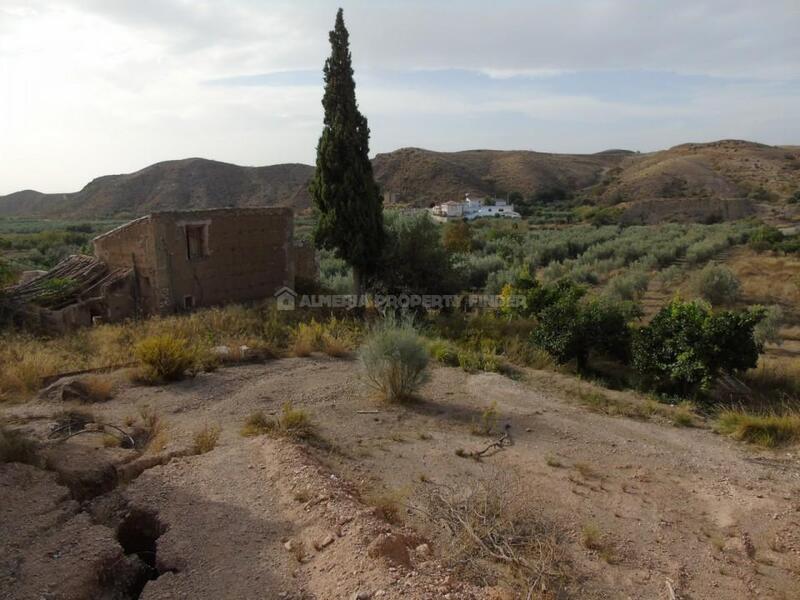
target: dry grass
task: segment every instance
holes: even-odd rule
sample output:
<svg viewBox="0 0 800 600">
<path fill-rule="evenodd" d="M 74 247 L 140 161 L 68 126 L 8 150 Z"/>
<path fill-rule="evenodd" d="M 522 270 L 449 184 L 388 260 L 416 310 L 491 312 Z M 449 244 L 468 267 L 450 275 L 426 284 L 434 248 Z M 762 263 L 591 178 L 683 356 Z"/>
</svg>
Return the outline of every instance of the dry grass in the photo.
<svg viewBox="0 0 800 600">
<path fill-rule="evenodd" d="M 329 356 L 337 358 L 341 358 L 350 355 L 351 349 L 344 340 L 332 336 L 327 334 L 323 337 L 322 348 L 323 352 Z"/>
<path fill-rule="evenodd" d="M 588 523 L 583 526 L 581 530 L 581 541 L 584 547 L 590 550 L 597 552 L 598 556 L 608 564 L 616 564 L 619 560 L 613 545 L 605 537 L 594 523 Z"/>
<path fill-rule="evenodd" d="M 534 503 L 530 501 L 530 494 L 517 478 L 506 474 L 479 482 L 468 490 L 457 490 L 433 485 L 427 486 L 426 502 L 421 511 L 435 527 L 441 528 L 443 536 L 441 547 L 445 559 L 459 576 L 480 585 L 504 585 L 513 589 L 516 597 L 532 597 L 547 588 L 556 598 L 568 581 L 567 561 L 561 534 L 551 525 L 543 521 Z"/>
<path fill-rule="evenodd" d="M 581 530 L 581 541 L 584 547 L 591 550 L 597 550 L 602 548 L 602 535 L 599 529 L 595 524 L 590 523 L 584 525 Z"/>
<path fill-rule="evenodd" d="M 338 319 L 334 317 L 327 322 L 319 322 L 314 319 L 306 323 L 298 323 L 291 331 L 290 353 L 294 356 L 301 357 L 306 357 L 315 352 L 323 352 L 333 357 L 342 357 L 348 355 L 356 346 L 361 336 L 361 326 L 357 322 Z"/>
<path fill-rule="evenodd" d="M 553 455 L 548 454 L 545 458 L 545 463 L 549 466 L 555 468 L 563 468 L 564 464 L 556 457 Z"/>
<path fill-rule="evenodd" d="M 197 359 L 197 351 L 184 339 L 167 334 L 143 338 L 134 348 L 134 355 L 141 364 L 139 375 L 141 381 L 149 383 L 157 383 L 181 380 L 188 371 L 196 365 Z"/>
<path fill-rule="evenodd" d="M 277 422 L 277 431 L 290 437 L 301 438 L 309 437 L 313 432 L 313 426 L 310 418 L 306 410 L 294 408 L 292 402 L 286 402 L 283 406 Z"/>
<path fill-rule="evenodd" d="M 164 450 L 169 440 L 169 435 L 166 421 L 162 418 L 158 412 L 147 405 L 139 406 L 138 417 L 138 421 L 134 422 L 132 437 L 134 438 L 136 447 L 150 453 L 157 453 Z"/>
<path fill-rule="evenodd" d="M 246 307 L 237 305 L 197 310 L 191 314 L 160 317 L 82 329 L 62 335 L 47 337 L 15 332 L 0 333 L 0 401 L 23 401 L 36 393 L 47 377 L 69 372 L 97 368 L 131 366 L 131 349 L 147 338 L 169 336 L 184 342 L 186 351 L 193 353 L 193 362 L 186 368 L 194 370 L 214 370 L 221 358 L 210 351 L 214 346 L 226 346 L 231 349 L 230 360 L 236 361 L 247 358 L 268 358 L 278 356 L 290 341 L 292 330 L 287 320 L 304 317 L 301 313 L 283 314 L 271 307 Z M 363 333 L 361 324 L 354 320 L 332 318 L 322 323 L 310 322 L 308 332 L 303 335 L 314 344 L 310 351 L 322 351 L 334 356 L 342 356 L 356 348 Z M 239 352 L 242 345 L 250 350 L 244 355 Z M 139 374 L 146 378 L 152 374 L 145 372 Z"/>
<path fill-rule="evenodd" d="M 408 494 L 400 490 L 387 490 L 380 492 L 373 492 L 365 494 L 362 499 L 367 504 L 374 507 L 376 516 L 390 523 L 397 524 L 402 523 L 402 510 Z"/>
<path fill-rule="evenodd" d="M 729 435 L 735 439 L 767 448 L 778 447 L 800 442 L 800 412 L 792 411 L 779 414 L 753 414 L 740 409 L 728 409 L 720 412 L 717 418 L 717 429 L 722 433 Z"/>
<path fill-rule="evenodd" d="M 570 391 L 570 395 L 592 411 L 612 416 L 621 416 L 641 420 L 648 420 L 656 416 L 666 420 L 678 427 L 693 427 L 700 425 L 700 420 L 696 413 L 693 405 L 688 400 L 675 405 L 664 404 L 654 400 L 644 400 L 615 396 L 596 389 L 579 389 L 575 391 Z"/>
<path fill-rule="evenodd" d="M 211 451 L 216 447 L 221 431 L 220 426 L 207 424 L 193 434 L 193 452 L 197 455 L 203 454 Z"/>
<path fill-rule="evenodd" d="M 242 436 L 251 437 L 267 434 L 271 434 L 299 439 L 311 438 L 314 434 L 314 428 L 309 415 L 305 410 L 294 408 L 292 402 L 287 402 L 282 407 L 280 414 L 276 417 L 270 417 L 259 411 L 251 414 L 247 419 L 240 432 Z"/>
<path fill-rule="evenodd" d="M 772 401 L 795 401 L 800 404 L 800 356 L 793 358 L 768 358 L 762 355 L 756 368 L 745 372 L 741 377 L 742 381 L 753 391 L 753 395 L 762 397 Z"/>
<path fill-rule="evenodd" d="M 82 329 L 62 335 L 46 337 L 16 332 L 0 333 L 0 400 L 13 401 L 25 400 L 37 391 L 45 378 L 67 372 L 89 369 L 129 365 L 131 361 L 131 348 L 146 338 L 169 335 L 186 341 L 187 346 L 195 350 L 198 366 L 213 368 L 209 349 L 217 344 L 237 348 L 244 344 L 258 350 L 274 348 L 276 340 L 285 342 L 284 333 L 289 327 L 282 321 L 285 317 L 272 310 L 231 305 L 218 308 L 203 309 L 190 314 L 154 318 Z"/>
<path fill-rule="evenodd" d="M 109 400 L 113 397 L 114 389 L 114 384 L 111 378 L 103 376 L 87 376 L 78 380 L 86 392 L 87 396 L 86 400 L 89 402 L 104 402 Z"/>
<path fill-rule="evenodd" d="M 491 402 L 493 403 L 482 411 L 480 421 L 473 421 L 470 430 L 473 435 L 484 436 L 489 436 L 494 435 L 499 416 L 498 415 L 496 402 Z"/>
<path fill-rule="evenodd" d="M 728 265 L 741 281 L 743 300 L 749 304 L 758 304 L 767 305 L 776 304 L 786 307 L 794 307 L 795 313 L 800 305 L 800 287 L 797 283 L 800 272 L 800 258 L 793 256 L 775 256 L 768 254 L 759 254 L 749 250 L 737 252 Z"/>
<path fill-rule="evenodd" d="M 21 400 L 33 395 L 40 389 L 45 378 L 69 370 L 84 368 L 80 357 L 71 355 L 70 348 L 58 343 L 51 344 L 29 336 L 17 336 L 10 335 L 0 337 L 0 400 Z"/>
<path fill-rule="evenodd" d="M 558 368 L 557 364 L 550 354 L 526 340 L 515 337 L 505 344 L 503 353 L 507 360 L 514 364 L 524 366 L 538 370 L 545 370 L 552 371 Z"/>
<path fill-rule="evenodd" d="M 275 427 L 275 421 L 266 416 L 263 411 L 257 411 L 248 416 L 240 432 L 243 437 L 253 437 L 266 434 L 272 431 Z"/>
</svg>

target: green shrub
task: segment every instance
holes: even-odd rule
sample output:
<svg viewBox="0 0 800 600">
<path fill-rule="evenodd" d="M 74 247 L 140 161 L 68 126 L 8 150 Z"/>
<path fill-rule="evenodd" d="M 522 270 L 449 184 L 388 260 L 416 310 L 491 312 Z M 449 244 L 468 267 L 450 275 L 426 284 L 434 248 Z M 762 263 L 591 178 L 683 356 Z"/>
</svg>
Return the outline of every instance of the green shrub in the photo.
<svg viewBox="0 0 800 600">
<path fill-rule="evenodd" d="M 428 354 L 421 338 L 410 322 L 398 322 L 387 320 L 373 330 L 366 340 L 360 351 L 360 357 L 365 369 L 367 382 L 388 401 L 395 402 L 411 398 L 420 385 L 425 381 L 427 374 Z"/>
<path fill-rule="evenodd" d="M 630 330 L 627 323 L 627 316 L 620 305 L 601 299 L 592 299 L 581 303 L 580 296 L 573 294 L 565 294 L 562 298 L 539 313 L 539 327 L 533 332 L 533 341 L 561 364 L 575 360 L 579 371 L 585 371 L 588 366 L 588 360 L 591 353 L 603 354 L 625 362 L 628 358 L 630 343 Z"/>
<path fill-rule="evenodd" d="M 717 265 L 710 264 L 703 268 L 697 275 L 694 281 L 694 289 L 700 296 L 714 305 L 722 305 L 734 303 L 738 298 L 740 293 L 740 282 L 729 268 Z"/>
<path fill-rule="evenodd" d="M 142 378 L 147 381 L 174 381 L 182 379 L 188 370 L 195 366 L 197 354 L 184 339 L 174 337 L 168 334 L 145 338 L 134 347 L 134 355 L 142 365 Z"/>
<path fill-rule="evenodd" d="M 406 293 L 415 294 L 444 294 L 458 292 L 461 286 L 457 273 L 453 267 L 450 256 L 442 244 L 439 227 L 426 212 L 408 214 L 388 211 L 383 218 L 386 228 L 386 241 L 382 258 L 381 274 L 376 285 L 380 291 L 396 294 Z"/>
<path fill-rule="evenodd" d="M 645 384 L 660 391 L 688 396 L 710 390 L 720 373 L 733 373 L 755 367 L 762 347 L 754 338 L 754 328 L 763 316 L 763 310 L 712 312 L 708 306 L 701 302 L 686 302 L 676 299 L 661 309 L 648 325 L 639 329 L 634 336 L 632 347 L 633 363 L 635 367 L 644 378 Z"/>
<path fill-rule="evenodd" d="M 640 298 L 647 289 L 649 281 L 649 277 L 647 273 L 639 270 L 632 270 L 628 272 L 617 276 L 610 280 L 604 292 L 610 299 L 620 301 L 633 301 Z"/>
<path fill-rule="evenodd" d="M 460 349 L 458 352 L 458 365 L 465 371 L 471 373 L 481 370 L 482 366 L 481 357 L 479 353 L 468 349 Z"/>
<path fill-rule="evenodd" d="M 446 341 L 441 339 L 436 339 L 429 342 L 428 348 L 431 358 L 440 363 L 450 366 L 458 366 L 458 350 L 453 345 Z"/>
<path fill-rule="evenodd" d="M 783 340 L 780 334 L 780 329 L 784 319 L 784 313 L 780 306 L 775 305 L 763 308 L 763 319 L 755 326 L 754 333 L 756 341 L 760 344 L 773 343 L 778 345 L 782 344 Z"/>
<path fill-rule="evenodd" d="M 501 365 L 500 360 L 495 343 L 490 340 L 483 340 L 478 350 L 471 350 L 467 348 L 463 348 L 459 350 L 457 355 L 458 365 L 465 371 L 471 373 L 479 371 L 499 372 Z"/>
</svg>

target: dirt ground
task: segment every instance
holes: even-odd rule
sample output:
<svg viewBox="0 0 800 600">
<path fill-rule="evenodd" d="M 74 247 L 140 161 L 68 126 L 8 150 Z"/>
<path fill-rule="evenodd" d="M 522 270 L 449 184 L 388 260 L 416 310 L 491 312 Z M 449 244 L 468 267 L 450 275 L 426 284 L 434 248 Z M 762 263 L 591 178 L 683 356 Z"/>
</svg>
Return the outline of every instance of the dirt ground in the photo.
<svg viewBox="0 0 800 600">
<path fill-rule="evenodd" d="M 703 429 L 598 415 L 571 401 L 567 392 L 576 381 L 559 374 L 530 370 L 519 381 L 488 373 L 470 375 L 454 368 L 434 367 L 416 402 L 395 406 L 379 403 L 363 386 L 357 361 L 314 356 L 232 367 L 162 387 L 133 386 L 121 377 L 113 400 L 81 407 L 102 421 L 126 427 L 146 404 L 167 423 L 164 447 L 148 454 L 105 446 L 100 434 L 78 435 L 48 449 L 48 470 L 13 463 L 0 465 L 0 597 L 17 599 L 314 598 L 516 598 L 498 571 L 466 572 L 450 562 L 447 534 L 424 513 L 431 488 L 465 493 L 483 483 L 515 481 L 523 491 L 516 494 L 557 537 L 565 578 L 549 583 L 541 598 L 800 599 L 800 454 L 798 450 L 758 451 Z M 252 412 L 278 413 L 287 400 L 308 412 L 317 428 L 315 441 L 297 442 L 265 436 L 244 438 L 239 430 Z M 75 406 L 44 398 L 3 409 L 4 420 L 43 439 L 59 411 Z M 222 428 L 218 446 L 204 455 L 191 455 L 193 433 L 208 425 Z M 481 450 L 507 430 L 513 443 L 478 460 L 455 454 Z M 475 434 L 488 407 L 494 407 L 498 418 L 489 437 Z M 400 511 L 392 524 L 385 520 L 388 497 Z"/>
</svg>

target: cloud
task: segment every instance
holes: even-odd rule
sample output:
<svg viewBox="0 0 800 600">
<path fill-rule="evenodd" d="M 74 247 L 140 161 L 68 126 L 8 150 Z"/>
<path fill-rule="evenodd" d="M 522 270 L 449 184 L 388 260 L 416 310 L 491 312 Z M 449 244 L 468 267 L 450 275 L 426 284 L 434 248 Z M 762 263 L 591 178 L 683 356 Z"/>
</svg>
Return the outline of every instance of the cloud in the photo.
<svg viewBox="0 0 800 600">
<path fill-rule="evenodd" d="M 800 137 L 800 4 L 793 0 L 677 0 L 668 3 L 651 0 L 515 0 L 447 2 L 443 0 L 343 0 L 353 53 L 360 105 L 370 120 L 374 151 L 388 151 L 405 144 L 452 150 L 469 147 L 523 148 L 583 152 L 624 145 L 648 151 L 684 141 L 732 137 L 752 138 L 769 143 L 796 143 Z M 327 37 L 336 7 L 327 1 L 200 0 L 0 0 L 0 139 L 5 167 L 0 174 L 0 194 L 31 186 L 48 191 L 69 191 L 102 174 L 135 170 L 155 161 L 197 155 L 240 163 L 312 162 L 321 123 L 322 66 L 329 49 Z"/>
</svg>

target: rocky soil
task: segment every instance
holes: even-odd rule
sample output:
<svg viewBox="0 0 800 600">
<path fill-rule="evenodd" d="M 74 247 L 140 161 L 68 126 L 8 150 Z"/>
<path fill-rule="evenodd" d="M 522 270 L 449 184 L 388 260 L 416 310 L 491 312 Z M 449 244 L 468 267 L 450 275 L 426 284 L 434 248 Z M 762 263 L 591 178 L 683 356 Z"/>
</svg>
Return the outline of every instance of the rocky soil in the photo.
<svg viewBox="0 0 800 600">
<path fill-rule="evenodd" d="M 532 509 L 557 542 L 559 576 L 542 579 L 531 598 L 692 598 L 696 599 L 797 598 L 800 587 L 800 457 L 796 449 L 768 452 L 754 450 L 706 430 L 595 414 L 573 401 L 575 390 L 589 385 L 555 373 L 531 371 L 516 381 L 494 374 L 468 374 L 456 369 L 435 367 L 417 402 L 396 406 L 381 404 L 363 386 L 356 361 L 314 357 L 232 367 L 163 387 L 134 386 L 119 375 L 114 399 L 90 405 L 62 401 L 56 390 L 24 405 L 3 407 L 2 416 L 9 425 L 43 441 L 64 410 L 90 411 L 93 418 L 134 433 L 143 415 L 157 413 L 165 426 L 158 442 L 145 452 L 113 446 L 102 433 L 87 433 L 45 444 L 43 468 L 15 463 L 0 464 L 0 597 L 13 599 L 250 598 L 525 598 L 507 577 L 508 569 L 488 561 L 478 573 L 453 560 L 452 537 L 426 514 L 431 489 L 463 494 L 486 483 L 515 481 L 518 501 Z M 315 438 L 303 442 L 269 436 L 243 438 L 239 430 L 252 412 L 278 413 L 287 400 L 308 412 L 315 424 Z M 221 428 L 215 449 L 197 456 L 192 451 L 194 433 L 208 426 Z M 476 460 L 458 455 L 483 449 L 507 430 L 513 443 Z M 476 435 L 492 406 L 497 413 L 488 436 Z"/>
</svg>

